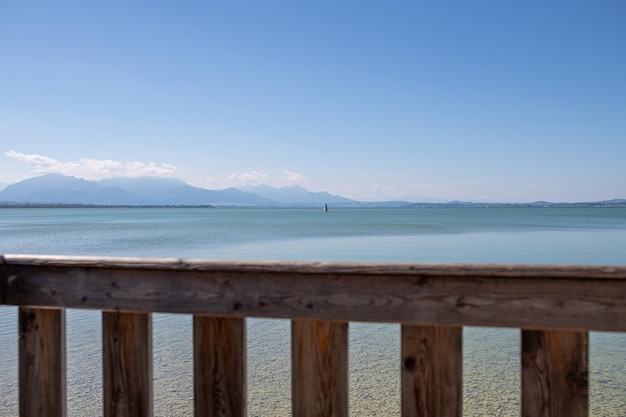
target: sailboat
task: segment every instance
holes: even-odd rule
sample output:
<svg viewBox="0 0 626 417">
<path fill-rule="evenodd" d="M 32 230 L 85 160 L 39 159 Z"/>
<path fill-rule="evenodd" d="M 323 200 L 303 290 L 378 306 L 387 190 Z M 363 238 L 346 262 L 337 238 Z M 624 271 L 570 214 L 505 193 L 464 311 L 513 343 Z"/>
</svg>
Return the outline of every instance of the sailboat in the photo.
<svg viewBox="0 0 626 417">
<path fill-rule="evenodd" d="M 328 206 L 325 202 L 323 210 L 324 212 L 328 212 Z"/>
</svg>

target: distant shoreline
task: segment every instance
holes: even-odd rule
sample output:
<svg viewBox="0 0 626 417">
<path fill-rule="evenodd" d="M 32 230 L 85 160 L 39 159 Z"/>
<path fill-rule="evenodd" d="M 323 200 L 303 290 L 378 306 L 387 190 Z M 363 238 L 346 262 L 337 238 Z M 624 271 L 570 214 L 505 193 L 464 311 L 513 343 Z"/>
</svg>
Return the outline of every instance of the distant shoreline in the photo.
<svg viewBox="0 0 626 417">
<path fill-rule="evenodd" d="M 418 203 L 412 204 L 406 207 L 427 208 L 626 208 L 626 200 L 620 200 L 616 201 L 594 202 L 557 203 L 547 202 L 519 203 L 467 203 L 463 202 L 439 203 Z"/>
<path fill-rule="evenodd" d="M 334 207 L 338 209 L 345 208 L 460 208 L 626 208 L 626 201 L 619 200 L 614 202 L 594 202 L 560 203 L 541 202 L 533 203 L 483 203 L 461 202 L 437 203 L 411 203 L 403 205 L 388 205 L 372 203 L 365 203 L 362 205 L 338 205 Z M 305 206 L 299 205 L 265 206 L 223 205 L 225 206 L 205 205 L 113 205 L 91 204 L 56 203 L 0 203 L 0 209 L 5 208 L 196 208 L 200 209 L 213 208 L 237 208 L 241 209 L 250 208 L 278 209 L 295 208 L 318 208 L 318 206 L 310 205 Z"/>
<path fill-rule="evenodd" d="M 48 203 L 0 203 L 0 208 L 216 208 L 212 205 L 108 205 L 86 204 L 80 204 Z"/>
</svg>

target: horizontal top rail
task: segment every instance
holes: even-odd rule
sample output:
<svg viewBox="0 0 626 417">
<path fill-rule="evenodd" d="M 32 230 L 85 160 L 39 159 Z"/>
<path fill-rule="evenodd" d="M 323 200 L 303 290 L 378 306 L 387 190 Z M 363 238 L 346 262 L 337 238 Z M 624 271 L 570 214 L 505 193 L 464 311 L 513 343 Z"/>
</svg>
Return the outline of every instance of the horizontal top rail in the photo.
<svg viewBox="0 0 626 417">
<path fill-rule="evenodd" d="M 380 263 L 207 261 L 203 260 L 5 255 L 0 258 L 2 304 L 52 308 L 81 308 L 114 311 L 133 311 L 219 315 L 224 316 L 431 324 L 439 325 L 512 327 L 528 329 L 557 329 L 615 331 L 626 331 L 626 266 L 497 265 Z"/>
</svg>

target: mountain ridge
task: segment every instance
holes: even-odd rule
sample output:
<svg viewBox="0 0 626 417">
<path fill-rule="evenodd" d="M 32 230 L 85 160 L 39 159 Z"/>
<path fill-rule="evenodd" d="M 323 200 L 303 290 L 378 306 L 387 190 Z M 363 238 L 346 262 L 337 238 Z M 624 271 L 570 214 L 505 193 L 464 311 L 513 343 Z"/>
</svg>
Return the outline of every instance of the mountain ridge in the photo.
<svg viewBox="0 0 626 417">
<path fill-rule="evenodd" d="M 265 185 L 249 185 L 249 186 L 236 187 L 243 191 L 251 192 L 277 202 L 285 204 L 305 205 L 310 204 L 322 205 L 326 203 L 331 204 L 353 204 L 358 202 L 341 196 L 333 195 L 325 191 L 315 192 L 309 191 L 298 185 L 287 186 L 278 188 Z"/>
<path fill-rule="evenodd" d="M 322 206 L 327 198 L 333 202 L 356 203 L 351 200 L 324 192 L 312 193 L 299 186 L 298 192 L 302 198 L 298 201 L 281 200 L 277 201 L 260 194 L 233 187 L 221 190 L 211 190 L 192 186 L 180 179 L 156 177 L 114 178 L 96 181 L 90 181 L 60 174 L 48 174 L 30 178 L 8 186 L 0 192 L 0 204 L 56 204 L 144 206 L 148 205 L 165 206 L 238 206 L 261 207 L 284 206 Z"/>
<path fill-rule="evenodd" d="M 274 187 L 266 185 L 254 185 L 228 188 L 221 190 L 211 190 L 192 186 L 178 178 L 146 177 L 124 177 L 93 181 L 57 174 L 46 174 L 11 184 L 0 190 L 0 206 L 28 206 L 49 205 L 64 206 L 68 205 L 89 206 L 220 206 L 245 207 L 321 207 L 327 203 L 333 207 L 406 207 L 425 208 L 500 207 L 626 207 L 626 199 L 617 199 L 574 203 L 541 201 L 521 203 L 475 202 L 453 201 L 442 203 L 396 201 L 376 202 L 362 202 L 324 192 L 311 192 L 298 185 L 282 187 Z"/>
</svg>

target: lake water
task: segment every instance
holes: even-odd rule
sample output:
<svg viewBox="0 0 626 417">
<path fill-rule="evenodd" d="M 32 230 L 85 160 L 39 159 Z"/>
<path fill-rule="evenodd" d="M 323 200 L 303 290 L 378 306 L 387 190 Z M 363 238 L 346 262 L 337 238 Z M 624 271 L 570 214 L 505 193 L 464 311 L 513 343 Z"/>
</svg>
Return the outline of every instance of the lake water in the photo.
<svg viewBox="0 0 626 417">
<path fill-rule="evenodd" d="M 366 261 L 626 265 L 626 209 L 611 208 L 332 209 L 326 214 L 320 209 L 217 209 L 175 208 L 0 209 L 0 253 L 200 258 L 209 259 Z M 464 328 L 464 416 L 519 416 L 520 331 L 515 329 Z M 350 323 L 350 410 L 352 416 L 398 416 L 400 381 L 399 325 Z M 290 330 L 288 320 L 252 320 L 248 320 L 248 391 L 250 416 L 290 416 Z M 154 314 L 153 325 L 155 416 L 189 416 L 193 410 L 191 324 L 189 316 Z M 69 310 L 67 314 L 68 416 L 102 416 L 101 329 L 99 312 Z M 594 416 L 626 416 L 626 335 L 594 332 L 590 338 L 590 409 Z M 0 416 L 17 415 L 17 308 L 0 306 Z"/>
</svg>

